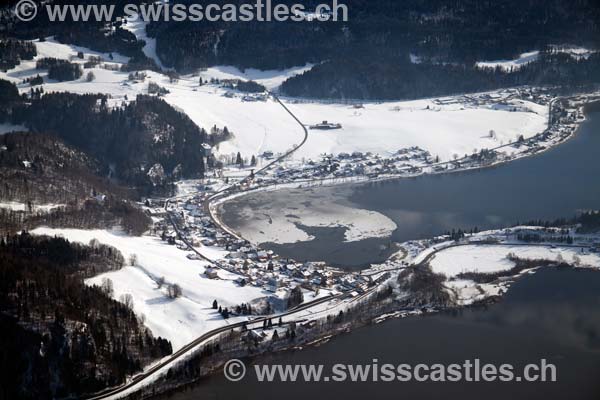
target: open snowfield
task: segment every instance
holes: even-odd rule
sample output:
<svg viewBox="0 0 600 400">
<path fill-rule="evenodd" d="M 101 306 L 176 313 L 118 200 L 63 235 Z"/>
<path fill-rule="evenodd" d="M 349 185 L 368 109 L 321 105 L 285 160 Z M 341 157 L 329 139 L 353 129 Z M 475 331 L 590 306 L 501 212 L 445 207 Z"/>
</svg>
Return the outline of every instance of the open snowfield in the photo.
<svg viewBox="0 0 600 400">
<path fill-rule="evenodd" d="M 526 65 L 530 63 L 538 60 L 540 52 L 538 51 L 532 51 L 530 52 L 522 53 L 520 56 L 513 60 L 506 60 L 484 61 L 476 63 L 477 67 L 482 68 L 490 68 L 494 69 L 499 67 L 503 70 L 509 72 L 512 70 L 517 70 Z"/>
<path fill-rule="evenodd" d="M 508 253 L 513 253 L 519 258 L 556 260 L 560 255 L 566 262 L 572 262 L 575 255 L 581 259 L 581 264 L 600 268 L 600 257 L 596 254 L 582 254 L 579 249 L 564 248 L 552 248 L 548 246 L 521 246 L 467 245 L 450 248 L 437 253 L 430 263 L 432 270 L 437 273 L 442 274 L 450 278 L 462 273 L 471 272 L 490 273 L 509 270 L 514 267 L 514 263 L 507 258 Z"/>
<path fill-rule="evenodd" d="M 29 130 L 25 127 L 21 125 L 4 124 L 0 124 L 0 135 L 1 135 L 12 132 L 25 132 Z"/>
<path fill-rule="evenodd" d="M 447 161 L 455 155 L 471 154 L 475 149 L 490 148 L 515 139 L 521 134 L 526 138 L 543 131 L 547 123 L 547 107 L 523 100 L 505 100 L 502 93 L 485 103 L 474 105 L 461 97 L 443 99 L 443 103 L 436 103 L 435 99 L 399 102 L 367 103 L 361 109 L 350 105 L 301 102 L 291 99 L 283 100 L 296 115 L 308 126 L 325 120 L 342 124 L 344 129 L 328 131 L 310 130 L 308 142 L 293 156 L 298 159 L 319 158 L 321 154 L 361 151 L 389 155 L 402 148 L 418 146 Z M 240 93 L 232 98 L 225 97 L 225 90 L 213 85 L 198 86 L 198 78 L 252 78 L 273 89 L 289 76 L 303 71 L 311 66 L 299 67 L 284 71 L 263 71 L 249 70 L 242 72 L 232 67 L 215 67 L 184 77 L 172 84 L 165 75 L 149 72 L 145 82 L 127 82 L 128 74 L 99 67 L 85 70 L 83 77 L 76 81 L 66 82 L 47 81 L 47 72 L 35 70 L 35 60 L 22 64 L 6 73 L 0 73 L 0 78 L 19 83 L 25 78 L 39 74 L 45 77 L 44 91 L 67 91 L 77 93 L 106 93 L 112 96 L 110 104 L 115 105 L 135 99 L 137 94 L 146 93 L 149 80 L 155 82 L 171 91 L 164 99 L 190 117 L 194 122 L 208 130 L 214 126 L 220 127 L 227 126 L 234 135 L 233 139 L 218 146 L 217 153 L 228 156 L 240 152 L 246 158 L 268 151 L 283 153 L 302 141 L 304 132 L 281 106 L 271 99 L 265 102 L 243 102 Z M 128 59 L 114 53 L 112 62 L 108 56 L 75 46 L 64 45 L 49 39 L 45 42 L 36 42 L 39 54 L 36 58 L 55 57 L 84 63 L 75 57 L 78 51 L 83 51 L 86 59 L 91 55 L 102 56 L 108 66 L 117 66 Z M 85 76 L 89 70 L 97 77 L 92 83 L 86 82 Z M 28 84 L 19 84 L 20 92 L 28 92 L 30 88 Z M 489 134 L 492 129 L 495 133 L 493 138 Z"/>
<path fill-rule="evenodd" d="M 475 64 L 479 68 L 489 68 L 494 69 L 498 67 L 507 72 L 516 71 L 526 65 L 539 59 L 540 53 L 539 49 L 534 51 L 526 52 L 519 55 L 516 59 L 510 60 L 480 61 Z M 567 54 L 576 59 L 586 59 L 596 51 L 578 46 L 552 46 L 555 52 Z"/>
<path fill-rule="evenodd" d="M 84 63 L 85 61 L 77 58 L 78 52 L 83 52 L 86 60 L 91 56 L 100 57 L 104 59 L 106 64 L 117 66 L 122 64 L 128 62 L 129 58 L 116 53 L 112 53 L 114 59 L 110 60 L 109 53 L 100 53 L 83 47 L 71 45 L 62 44 L 51 38 L 47 38 L 43 43 L 38 40 L 33 41 L 37 49 L 37 55 L 32 61 L 22 61 L 19 65 L 5 73 L 0 71 L 0 78 L 19 84 L 24 78 L 35 76 L 39 73 L 40 76 L 44 77 L 47 83 L 47 71 L 36 70 L 36 61 L 43 58 L 53 58 L 71 60 L 74 62 Z M 97 92 L 101 91 L 100 89 L 92 90 L 89 87 L 88 92 Z M 19 88 L 28 88 L 28 85 L 24 85 Z"/>
<path fill-rule="evenodd" d="M 18 202 L 0 202 L 0 208 L 5 209 L 9 209 L 13 211 L 28 211 L 28 205 L 24 203 Z M 32 204 L 32 212 L 49 212 L 65 206 L 64 204 Z"/>
<path fill-rule="evenodd" d="M 90 240 L 95 239 L 104 244 L 113 246 L 121 251 L 126 260 L 134 253 L 138 259 L 137 266 L 127 266 L 118 271 L 102 274 L 86 281 L 89 285 L 100 284 L 105 277 L 113 281 L 115 299 L 119 299 L 121 295 L 129 293 L 133 296 L 135 314 L 145 316 L 145 323 L 152 331 L 154 335 L 169 339 L 176 350 L 206 332 L 229 323 L 240 322 L 238 318 L 223 319 L 211 306 L 215 298 L 222 307 L 230 307 L 269 295 L 261 289 L 251 286 L 239 287 L 232 281 L 238 276 L 220 269 L 218 273 L 221 279 L 211 280 L 203 275 L 207 262 L 186 259 L 187 252 L 179 250 L 174 246 L 169 246 L 157 238 L 148 236 L 136 237 L 127 236 L 120 233 L 101 230 L 86 230 L 38 228 L 31 233 L 41 235 L 62 236 L 71 241 L 88 244 Z M 165 276 L 167 283 L 178 284 L 183 288 L 183 297 L 176 299 L 169 299 L 166 295 L 166 287 L 159 289 L 155 279 Z"/>
<path fill-rule="evenodd" d="M 289 107 L 304 123 L 311 124 L 327 121 L 342 124 L 343 129 L 327 131 L 311 130 L 307 144 L 297 153 L 296 157 L 314 158 L 323 152 L 337 154 L 342 152 L 351 153 L 355 151 L 368 152 L 388 156 L 402 148 L 418 146 L 443 160 L 451 160 L 454 154 L 461 156 L 472 153 L 474 149 L 491 148 L 515 139 L 521 133 L 527 138 L 547 129 L 547 108 L 530 102 L 516 101 L 510 104 L 524 111 L 512 112 L 507 109 L 497 107 L 493 104 L 476 107 L 466 106 L 458 101 L 453 104 L 436 105 L 432 99 L 400 102 L 372 103 L 364 104 L 364 108 L 358 109 L 348 105 L 309 103 L 290 104 Z M 490 138 L 489 130 L 495 130 L 495 138 Z"/>
</svg>

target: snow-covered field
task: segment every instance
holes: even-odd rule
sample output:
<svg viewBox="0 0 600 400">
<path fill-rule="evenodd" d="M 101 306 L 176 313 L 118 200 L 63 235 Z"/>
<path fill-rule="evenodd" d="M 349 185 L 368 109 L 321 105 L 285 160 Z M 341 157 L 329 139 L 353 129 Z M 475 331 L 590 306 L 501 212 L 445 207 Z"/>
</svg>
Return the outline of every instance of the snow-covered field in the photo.
<svg viewBox="0 0 600 400">
<path fill-rule="evenodd" d="M 520 56 L 513 60 L 506 60 L 484 61 L 476 63 L 477 67 L 482 68 L 492 68 L 492 69 L 500 67 L 503 70 L 509 72 L 512 70 L 517 70 L 526 65 L 530 63 L 538 60 L 540 52 L 538 51 L 532 51 L 530 52 L 522 53 Z"/>
<path fill-rule="evenodd" d="M 86 60 L 91 56 L 103 58 L 106 65 L 118 66 L 127 62 L 130 58 L 114 53 L 112 54 L 113 58 L 111 61 L 109 53 L 101 53 L 82 47 L 71 45 L 62 44 L 51 38 L 47 38 L 43 43 L 38 40 L 33 41 L 37 49 L 37 55 L 32 61 L 23 61 L 13 69 L 6 72 L 0 72 L 0 78 L 19 84 L 23 79 L 36 76 L 38 74 L 44 78 L 48 82 L 46 71 L 36 70 L 36 61 L 43 58 L 55 58 L 69 60 L 83 64 L 86 61 L 77 58 L 78 52 L 83 52 Z M 103 92 L 102 88 L 92 89 L 95 85 L 87 84 L 87 92 Z M 61 84 L 53 82 L 58 85 L 54 91 L 68 91 L 68 88 L 61 88 Z M 20 85 L 23 93 L 29 91 L 29 85 Z M 115 77 L 109 81 L 114 82 L 118 79 Z M 98 69 L 91 69 L 96 73 Z M 101 83 L 100 79 L 97 83 Z"/>
<path fill-rule="evenodd" d="M 474 149 L 491 148 L 515 139 L 520 133 L 529 138 L 547 128 L 547 108 L 527 101 L 517 101 L 508 103 L 522 110 L 515 112 L 496 107 L 494 103 L 477 107 L 465 105 L 458 100 L 449 104 L 438 105 L 432 99 L 400 102 L 366 103 L 359 109 L 346 105 L 310 103 L 289 104 L 290 109 L 305 123 L 314 124 L 325 120 L 343 125 L 342 130 L 322 131 L 316 130 L 310 131 L 308 142 L 298 152 L 297 157 L 313 158 L 325 152 L 336 154 L 343 152 L 351 153 L 355 151 L 377 153 L 387 157 L 402 148 L 417 146 L 428 151 L 434 156 L 439 156 L 441 160 L 451 160 L 454 154 L 461 156 L 472 153 Z M 491 138 L 489 133 L 493 129 L 496 137 Z"/>
<path fill-rule="evenodd" d="M 561 247 L 553 248 L 549 246 L 512 246 L 469 245 L 450 248 L 437 253 L 430 263 L 432 270 L 437 273 L 443 274 L 449 278 L 465 272 L 474 272 L 489 273 L 509 270 L 516 265 L 506 257 L 510 252 L 520 258 L 556 260 L 559 256 L 568 262 L 572 262 L 575 256 L 579 257 L 582 265 L 600 267 L 600 257 L 596 254 L 582 254 L 579 249 Z"/>
<path fill-rule="evenodd" d="M 0 135 L 12 132 L 24 132 L 29 130 L 25 127 L 21 125 L 4 124 L 0 124 Z"/>
<path fill-rule="evenodd" d="M 65 206 L 64 204 L 31 204 L 31 212 L 49 212 Z M 28 211 L 28 205 L 24 203 L 18 202 L 0 202 L 0 208 L 5 209 L 9 209 L 13 211 Z"/>
<path fill-rule="evenodd" d="M 125 267 L 118 271 L 102 274 L 90 279 L 85 283 L 100 285 L 104 277 L 113 281 L 115 299 L 119 299 L 123 294 L 132 294 L 134 301 L 134 310 L 136 314 L 145 316 L 145 323 L 152 331 L 154 335 L 166 338 L 172 342 L 174 351 L 206 332 L 224 325 L 241 321 L 237 317 L 225 320 L 211 307 L 214 299 L 224 307 L 230 307 L 269 295 L 260 288 L 249 286 L 239 287 L 232 281 L 238 276 L 220 269 L 218 281 L 203 276 L 207 262 L 187 259 L 185 252 L 166 244 L 157 238 L 148 236 L 130 237 L 115 231 L 37 228 L 31 233 L 41 235 L 60 235 L 71 241 L 88 244 L 90 240 L 95 239 L 104 244 L 113 246 L 122 252 L 127 261 L 133 253 L 138 257 L 137 265 Z M 159 289 L 155 280 L 164 276 L 167 283 L 178 284 L 183 288 L 183 296 L 172 300 L 166 296 L 166 285 Z"/>
<path fill-rule="evenodd" d="M 536 50 L 534 51 L 526 52 L 519 55 L 516 59 L 510 60 L 480 61 L 475 64 L 479 68 L 489 68 L 494 69 L 498 67 L 507 72 L 516 71 L 526 65 L 539 59 L 540 51 Z M 586 59 L 596 51 L 577 46 L 553 46 L 553 51 L 567 54 L 576 59 Z"/>
<path fill-rule="evenodd" d="M 475 149 L 491 148 L 515 139 L 519 135 L 530 137 L 544 130 L 547 122 L 547 107 L 523 100 L 513 99 L 507 100 L 504 92 L 476 105 L 462 97 L 448 98 L 436 103 L 435 99 L 401 102 L 367 103 L 361 109 L 350 105 L 313 102 L 299 102 L 293 99 L 282 99 L 305 124 L 315 124 L 325 120 L 342 124 L 343 129 L 328 131 L 310 130 L 308 142 L 294 155 L 297 159 L 318 158 L 322 154 L 360 151 L 376 153 L 386 156 L 402 148 L 418 146 L 447 161 L 455 155 L 471 154 Z M 35 70 L 35 61 L 24 62 L 6 73 L 0 73 L 0 78 L 19 83 L 25 78 L 39 74 L 46 79 L 45 92 L 64 91 L 79 93 L 104 93 L 112 95 L 111 105 L 116 105 L 135 99 L 137 94 L 146 93 L 149 80 L 155 82 L 171 91 L 164 99 L 186 114 L 200 126 L 208 130 L 214 126 L 220 127 L 227 126 L 234 135 L 233 139 L 220 145 L 216 152 L 222 155 L 241 153 L 246 158 L 268 151 L 283 153 L 301 141 L 304 137 L 302 130 L 280 105 L 272 100 L 251 102 L 244 102 L 239 94 L 231 98 L 225 97 L 226 90 L 212 85 L 198 86 L 199 75 L 205 80 L 212 78 L 229 78 L 254 79 L 270 88 L 276 87 L 289 76 L 302 72 L 312 66 L 299 67 L 284 71 L 265 71 L 247 70 L 243 72 L 231 67 L 216 67 L 185 76 L 172 84 L 165 75 L 149 72 L 145 82 L 129 82 L 127 73 L 105 69 L 100 66 L 86 70 L 83 77 L 77 81 L 65 82 L 48 81 L 46 72 Z M 115 53 L 111 61 L 106 54 L 100 54 L 80 47 L 61 44 L 49 39 L 44 42 L 35 42 L 39 53 L 36 59 L 43 57 L 58 57 L 80 63 L 86 62 L 76 57 L 78 51 L 82 51 L 86 59 L 90 56 L 101 56 L 109 67 L 117 67 L 128 59 Z M 94 82 L 86 82 L 85 76 L 89 70 L 96 76 Z M 28 84 L 19 84 L 21 93 L 31 89 Z M 146 48 L 147 53 L 152 54 L 152 49 Z M 131 30 L 141 29 L 132 25 Z"/>
</svg>

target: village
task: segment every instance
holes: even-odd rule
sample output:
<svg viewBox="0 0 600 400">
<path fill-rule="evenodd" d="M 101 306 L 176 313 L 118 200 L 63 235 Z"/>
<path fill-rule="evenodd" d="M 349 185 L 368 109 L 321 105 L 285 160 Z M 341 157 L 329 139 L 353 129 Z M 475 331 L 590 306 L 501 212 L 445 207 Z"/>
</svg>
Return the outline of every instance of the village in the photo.
<svg viewBox="0 0 600 400">
<path fill-rule="evenodd" d="M 336 183 L 340 181 L 359 179 L 374 180 L 405 176 L 413 176 L 482 167 L 524 156 L 537 153 L 570 137 L 583 117 L 579 103 L 586 99 L 578 98 L 559 101 L 549 100 L 548 94 L 542 93 L 535 101 L 546 101 L 551 108 L 549 129 L 529 139 L 516 138 L 514 142 L 505 144 L 493 149 L 486 149 L 448 161 L 442 161 L 416 146 L 398 150 L 392 157 L 383 157 L 377 154 L 356 152 L 325 155 L 320 161 L 309 160 L 302 163 L 284 160 L 276 166 L 262 170 L 260 176 L 254 173 L 256 166 L 240 167 L 229 167 L 213 173 L 213 177 L 196 182 L 189 193 L 166 200 L 149 200 L 147 210 L 155 221 L 153 232 L 164 241 L 187 253 L 187 259 L 209 261 L 212 265 L 204 270 L 204 277 L 210 279 L 223 279 L 221 271 L 236 274 L 235 284 L 239 287 L 251 286 L 263 289 L 275 298 L 287 299 L 294 288 L 299 287 L 306 292 L 313 292 L 314 297 L 349 293 L 353 296 L 359 296 L 375 285 L 374 275 L 366 273 L 350 273 L 328 266 L 322 262 L 298 262 L 292 259 L 281 258 L 271 250 L 265 250 L 243 238 L 220 222 L 214 204 L 250 190 L 268 190 L 284 184 L 298 185 L 320 181 Z M 392 258 L 386 265 L 389 270 L 405 267 L 406 261 L 395 262 Z M 276 156 L 271 152 L 266 152 L 259 157 L 265 160 L 273 160 Z M 202 150 L 209 158 L 211 149 L 206 145 Z M 435 239 L 442 242 L 446 237 Z"/>
<path fill-rule="evenodd" d="M 299 286 L 304 291 L 313 292 L 314 296 L 336 295 L 347 292 L 354 296 L 361 295 L 374 284 L 373 280 L 359 274 L 349 274 L 341 270 L 330 267 L 321 262 L 297 262 L 292 259 L 283 259 L 270 250 L 263 250 L 247 241 L 218 227 L 212 218 L 205 211 L 204 204 L 211 195 L 210 190 L 184 199 L 176 199 L 156 203 L 148 210 L 156 222 L 153 230 L 166 242 L 187 253 L 186 257 L 190 260 L 206 260 L 212 265 L 204 270 L 204 277 L 210 279 L 222 279 L 221 271 L 226 271 L 236 275 L 235 283 L 240 287 L 248 285 L 261 288 L 280 299 L 288 299 L 293 289 Z"/>
<path fill-rule="evenodd" d="M 494 147 L 473 150 L 471 154 L 454 154 L 451 160 L 445 160 L 417 146 L 402 148 L 388 156 L 366 152 L 355 151 L 350 153 L 322 154 L 320 159 L 284 159 L 277 166 L 261 172 L 260 176 L 254 176 L 254 171 L 280 155 L 268 150 L 256 156 L 254 164 L 245 162 L 229 165 L 215 172 L 215 177 L 233 180 L 240 177 L 240 172 L 251 175 L 252 179 L 244 181 L 241 190 L 247 190 L 286 184 L 309 184 L 363 180 L 378 180 L 472 169 L 485 167 L 540 153 L 568 139 L 575 131 L 584 118 L 582 106 L 587 100 L 594 100 L 589 96 L 576 96 L 566 99 L 557 100 L 548 89 L 531 89 L 508 90 L 501 95 L 496 93 L 487 93 L 476 95 L 466 95 L 456 98 L 433 100 L 438 105 L 459 104 L 463 107 L 480 107 L 485 104 L 494 109 L 506 109 L 514 112 L 521 111 L 518 106 L 519 98 L 545 105 L 550 108 L 548 129 L 528 138 L 518 135 L 505 143 L 501 141 Z M 318 124 L 309 126 L 312 135 L 327 135 L 328 130 L 343 130 L 343 126 L 336 123 L 324 121 Z M 485 134 L 494 140 L 495 132 L 491 130 Z"/>
</svg>

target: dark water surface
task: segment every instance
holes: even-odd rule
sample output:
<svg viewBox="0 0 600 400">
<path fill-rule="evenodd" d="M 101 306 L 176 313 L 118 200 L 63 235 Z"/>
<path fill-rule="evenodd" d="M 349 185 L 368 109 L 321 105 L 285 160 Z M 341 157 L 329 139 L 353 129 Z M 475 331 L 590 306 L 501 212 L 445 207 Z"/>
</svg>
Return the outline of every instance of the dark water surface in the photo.
<svg viewBox="0 0 600 400">
<path fill-rule="evenodd" d="M 420 383 L 416 382 L 322 383 L 259 383 L 252 372 L 240 383 L 229 382 L 220 374 L 210 377 L 193 388 L 173 395 L 174 400 L 211 399 L 278 399 L 293 400 L 342 399 L 346 400 L 403 399 L 519 400 L 600 399 L 600 271 L 545 269 L 516 281 L 500 303 L 485 308 L 467 309 L 457 314 L 444 314 L 395 320 L 357 330 L 319 347 L 272 355 L 254 362 L 272 364 L 371 364 L 374 358 L 381 364 L 452 364 L 476 359 L 495 364 L 511 363 L 518 374 L 525 365 L 546 359 L 558 367 L 558 382 L 496 382 Z M 393 235 L 393 240 L 400 241 L 433 236 L 458 227 L 494 228 L 532 219 L 551 219 L 574 215 L 578 210 L 600 208 L 600 113 L 591 115 L 572 140 L 542 155 L 513 162 L 493 169 L 356 186 L 340 200 L 356 207 L 381 212 L 396 222 L 398 228 Z M 386 258 L 379 247 L 389 241 L 373 239 L 361 242 L 343 243 L 343 234 L 336 230 L 317 229 L 310 232 L 317 237 L 314 241 L 289 245 L 268 245 L 281 254 L 301 259 L 316 259 L 360 265 Z M 273 195 L 287 196 L 284 190 Z M 335 193 L 336 187 L 325 190 Z"/>
<path fill-rule="evenodd" d="M 349 400 L 400 399 L 434 399 L 489 400 L 496 399 L 551 400 L 555 399 L 600 400 L 600 272 L 546 269 L 516 282 L 501 302 L 485 309 L 467 309 L 457 315 L 443 314 L 433 316 L 391 320 L 378 325 L 363 328 L 336 338 L 324 345 L 299 351 L 280 353 L 255 362 L 263 364 L 322 364 L 329 367 L 337 363 L 370 365 L 375 357 L 380 364 L 461 364 L 466 360 L 480 359 L 484 363 L 500 364 L 511 363 L 519 373 L 525 365 L 544 359 L 557 366 L 557 382 L 494 382 L 422 383 L 418 382 L 320 383 L 259 383 L 251 371 L 242 382 L 232 383 L 219 374 L 205 380 L 193 388 L 176 394 L 172 398 L 176 400 L 209 399 L 282 399 L 290 400 L 345 399 Z"/>
<path fill-rule="evenodd" d="M 580 210 L 596 209 L 600 208 L 600 113 L 591 113 L 573 139 L 540 155 L 511 162 L 497 167 L 465 172 L 350 186 L 311 189 L 311 197 L 320 194 L 329 201 L 336 201 L 357 208 L 376 211 L 392 219 L 398 227 L 392 236 L 391 240 L 399 242 L 435 236 L 456 228 L 469 229 L 476 227 L 480 229 L 500 228 L 519 222 L 541 219 L 546 220 L 573 216 Z M 353 269 L 385 260 L 392 251 L 386 249 L 391 239 L 370 239 L 356 242 L 344 242 L 343 229 L 319 228 L 310 232 L 316 238 L 312 241 L 289 244 L 266 243 L 262 246 L 272 249 L 282 256 L 302 260 L 322 260 L 341 267 Z M 268 195 L 293 202 L 302 202 L 301 190 L 281 190 Z M 225 208 L 225 222 L 236 229 L 248 222 L 226 216 L 228 211 L 234 211 L 237 204 Z"/>
</svg>

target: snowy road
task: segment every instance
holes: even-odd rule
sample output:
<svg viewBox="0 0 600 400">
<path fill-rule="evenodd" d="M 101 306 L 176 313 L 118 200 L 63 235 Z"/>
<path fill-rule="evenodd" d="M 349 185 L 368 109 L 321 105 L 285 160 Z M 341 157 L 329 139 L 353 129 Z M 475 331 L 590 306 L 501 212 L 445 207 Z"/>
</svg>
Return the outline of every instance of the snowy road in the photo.
<svg viewBox="0 0 600 400">
<path fill-rule="evenodd" d="M 301 305 L 287 312 L 281 314 L 258 318 L 250 322 L 241 322 L 221 327 L 206 333 L 196 339 L 176 352 L 165 360 L 155 365 L 146 371 L 133 377 L 131 381 L 117 388 L 109 389 L 86 398 L 88 400 L 114 399 L 124 395 L 132 393 L 133 391 L 141 388 L 145 382 L 175 362 L 201 345 L 220 334 L 245 325 L 249 328 L 255 327 L 261 327 L 263 322 L 270 319 L 276 319 L 290 316 L 315 306 L 337 299 L 343 299 L 348 297 L 349 293 L 343 293 L 335 296 L 321 298 Z M 291 320 L 284 323 L 296 322 Z"/>
</svg>

